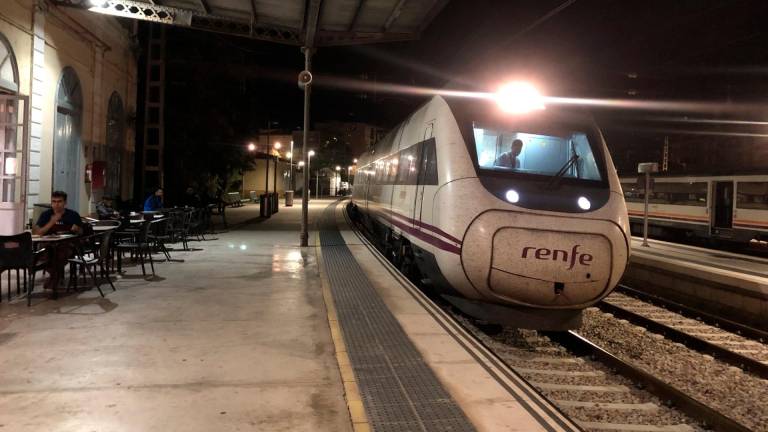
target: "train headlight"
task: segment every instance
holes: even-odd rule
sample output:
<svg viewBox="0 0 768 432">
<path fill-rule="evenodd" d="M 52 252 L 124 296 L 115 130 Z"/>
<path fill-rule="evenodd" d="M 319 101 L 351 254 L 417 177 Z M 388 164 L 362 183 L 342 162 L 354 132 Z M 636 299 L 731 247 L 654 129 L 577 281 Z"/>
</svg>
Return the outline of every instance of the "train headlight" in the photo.
<svg viewBox="0 0 768 432">
<path fill-rule="evenodd" d="M 510 203 L 516 203 L 518 202 L 520 197 L 518 192 L 510 189 L 506 192 L 505 197 Z"/>
<path fill-rule="evenodd" d="M 583 210 L 589 210 L 591 207 L 591 203 L 587 198 L 582 196 L 578 198 L 577 203 L 579 207 Z"/>
<path fill-rule="evenodd" d="M 545 109 L 542 96 L 536 88 L 529 83 L 521 82 L 512 82 L 501 87 L 496 94 L 496 101 L 503 112 L 521 114 L 536 110 L 541 110 Z"/>
</svg>

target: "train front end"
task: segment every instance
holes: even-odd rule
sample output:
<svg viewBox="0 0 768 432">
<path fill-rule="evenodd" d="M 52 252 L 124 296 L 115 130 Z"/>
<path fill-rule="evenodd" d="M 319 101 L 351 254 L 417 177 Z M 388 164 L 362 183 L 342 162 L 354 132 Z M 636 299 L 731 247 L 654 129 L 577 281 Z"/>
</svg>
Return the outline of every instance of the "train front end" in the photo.
<svg viewBox="0 0 768 432">
<path fill-rule="evenodd" d="M 455 110 L 477 177 L 449 183 L 438 195 L 435 206 L 436 216 L 452 214 L 452 221 L 440 220 L 445 225 L 457 224 L 465 227 L 460 256 L 460 270 L 443 270 L 458 280 L 463 276 L 475 293 L 454 299 L 455 304 L 469 313 L 492 321 L 527 328 L 560 330 L 580 326 L 581 311 L 608 295 L 622 276 L 629 258 L 629 236 L 627 212 L 617 176 L 602 136 L 590 117 L 547 109 L 523 115 L 507 115 L 469 109 Z"/>
</svg>

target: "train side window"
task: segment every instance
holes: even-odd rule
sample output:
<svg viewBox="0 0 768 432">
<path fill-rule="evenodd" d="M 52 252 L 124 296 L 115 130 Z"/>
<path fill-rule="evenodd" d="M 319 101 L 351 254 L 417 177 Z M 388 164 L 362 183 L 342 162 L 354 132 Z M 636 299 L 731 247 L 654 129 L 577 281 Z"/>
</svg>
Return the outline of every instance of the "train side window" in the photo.
<svg viewBox="0 0 768 432">
<path fill-rule="evenodd" d="M 433 138 L 423 142 L 422 153 L 423 162 L 422 165 L 423 173 L 422 180 L 425 185 L 438 185 L 438 174 L 436 154 L 436 148 L 435 139 Z"/>
<path fill-rule="evenodd" d="M 419 152 L 420 146 L 417 144 L 401 151 L 399 157 L 397 184 L 404 185 L 415 185 L 417 180 L 418 170 Z"/>
<path fill-rule="evenodd" d="M 737 182 L 737 198 L 736 207 L 743 209 L 768 210 L 768 182 Z"/>
<path fill-rule="evenodd" d="M 697 206 L 701 207 L 706 206 L 707 200 L 707 183 L 703 182 L 662 182 L 656 181 L 653 189 L 649 194 L 649 203 L 670 205 Z M 642 192 L 640 192 L 641 199 L 642 201 Z"/>
</svg>

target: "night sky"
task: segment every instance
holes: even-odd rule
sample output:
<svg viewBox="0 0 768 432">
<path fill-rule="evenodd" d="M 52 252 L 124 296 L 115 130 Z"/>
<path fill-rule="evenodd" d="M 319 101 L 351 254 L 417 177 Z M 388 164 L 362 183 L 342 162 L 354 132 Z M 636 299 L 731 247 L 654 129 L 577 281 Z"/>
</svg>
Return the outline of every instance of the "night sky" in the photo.
<svg viewBox="0 0 768 432">
<path fill-rule="evenodd" d="M 425 98 L 368 91 L 346 91 L 322 86 L 323 77 L 340 76 L 364 80 L 373 85 L 386 82 L 429 87 L 449 86 L 471 90 L 491 90 L 508 78 L 530 79 L 540 85 L 547 95 L 646 100 L 695 100 L 731 104 L 741 102 L 765 102 L 768 90 L 768 1 L 716 1 L 698 0 L 634 1 L 625 0 L 527 1 L 451 0 L 418 40 L 410 42 L 320 49 L 314 58 L 313 121 L 361 121 L 389 128 L 407 116 Z M 222 141 L 244 138 L 273 121 L 287 131 L 301 126 L 303 95 L 296 85 L 296 73 L 304 67 L 299 48 L 171 27 L 168 34 L 168 91 L 169 111 L 192 110 L 183 120 L 204 119 L 222 130 Z M 621 110 L 596 110 L 596 115 L 613 150 L 620 149 L 638 142 L 658 143 L 671 133 L 682 143 L 690 126 L 658 120 L 658 113 Z M 663 116 L 765 120 L 766 110 L 735 113 L 725 111 L 705 113 L 667 112 Z M 765 133 L 765 126 L 695 125 L 696 129 L 718 132 Z M 648 150 L 648 159 L 658 153 L 658 145 Z"/>
</svg>

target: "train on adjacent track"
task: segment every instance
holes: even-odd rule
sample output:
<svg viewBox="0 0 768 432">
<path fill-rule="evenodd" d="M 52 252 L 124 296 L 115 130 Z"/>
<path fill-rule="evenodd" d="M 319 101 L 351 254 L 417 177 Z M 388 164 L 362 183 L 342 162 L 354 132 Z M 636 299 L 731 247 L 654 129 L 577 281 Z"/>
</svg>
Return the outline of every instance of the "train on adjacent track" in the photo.
<svg viewBox="0 0 768 432">
<path fill-rule="evenodd" d="M 725 175 L 690 175 L 686 176 L 654 175 L 653 185 L 648 195 L 649 235 L 658 238 L 681 241 L 698 239 L 715 243 L 750 246 L 762 248 L 768 247 L 768 173 L 737 173 Z M 644 211 L 645 187 L 643 180 L 632 178 L 620 178 L 628 209 L 632 232 L 642 236 Z"/>
<path fill-rule="evenodd" d="M 623 275 L 630 252 L 629 221 L 620 183 L 603 138 L 592 118 L 584 113 L 550 108 L 515 114 L 506 112 L 487 100 L 433 97 L 359 157 L 349 212 L 368 228 L 390 259 L 407 274 L 429 283 L 433 290 L 468 315 L 492 323 L 543 330 L 562 330 L 580 326 L 582 310 L 609 294 Z"/>
</svg>

